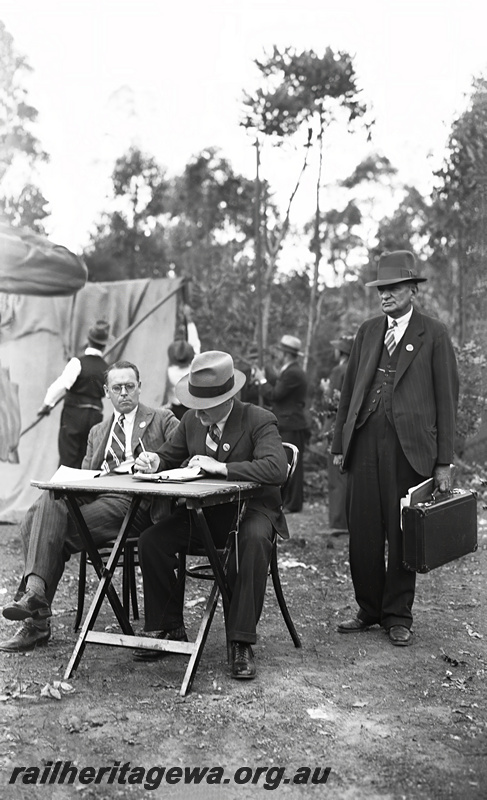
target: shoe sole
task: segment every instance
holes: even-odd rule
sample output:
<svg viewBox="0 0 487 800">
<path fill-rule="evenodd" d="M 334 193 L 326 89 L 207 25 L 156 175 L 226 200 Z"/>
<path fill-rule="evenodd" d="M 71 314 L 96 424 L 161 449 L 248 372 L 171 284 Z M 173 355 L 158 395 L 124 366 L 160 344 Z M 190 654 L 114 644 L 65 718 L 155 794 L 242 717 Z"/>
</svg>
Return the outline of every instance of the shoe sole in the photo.
<svg viewBox="0 0 487 800">
<path fill-rule="evenodd" d="M 412 636 L 409 640 L 405 641 L 396 641 L 392 640 L 389 636 L 389 640 L 393 646 L 405 647 L 410 646 L 413 642 Z"/>
<path fill-rule="evenodd" d="M 256 677 L 256 673 L 250 675 L 240 674 L 236 674 L 232 672 L 230 676 L 234 679 L 241 680 L 251 680 L 255 678 Z"/>
<path fill-rule="evenodd" d="M 50 608 L 44 608 L 38 609 L 32 612 L 21 607 L 9 606 L 3 609 L 2 613 L 5 618 L 12 621 L 22 621 L 31 618 L 42 619 L 46 619 L 52 616 Z"/>
</svg>

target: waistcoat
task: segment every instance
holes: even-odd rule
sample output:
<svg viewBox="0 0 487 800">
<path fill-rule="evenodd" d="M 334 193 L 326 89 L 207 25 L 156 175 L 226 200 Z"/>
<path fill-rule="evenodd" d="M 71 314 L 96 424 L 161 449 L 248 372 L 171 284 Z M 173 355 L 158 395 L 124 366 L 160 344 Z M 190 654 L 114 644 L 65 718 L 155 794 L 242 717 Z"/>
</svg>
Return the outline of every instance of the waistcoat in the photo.
<svg viewBox="0 0 487 800">
<path fill-rule="evenodd" d="M 391 357 L 384 344 L 382 349 L 381 358 L 372 383 L 364 400 L 357 419 L 356 428 L 362 426 L 373 413 L 380 407 L 387 417 L 390 423 L 394 426 L 392 410 L 392 398 L 395 376 L 401 343 L 399 342 Z"/>
</svg>

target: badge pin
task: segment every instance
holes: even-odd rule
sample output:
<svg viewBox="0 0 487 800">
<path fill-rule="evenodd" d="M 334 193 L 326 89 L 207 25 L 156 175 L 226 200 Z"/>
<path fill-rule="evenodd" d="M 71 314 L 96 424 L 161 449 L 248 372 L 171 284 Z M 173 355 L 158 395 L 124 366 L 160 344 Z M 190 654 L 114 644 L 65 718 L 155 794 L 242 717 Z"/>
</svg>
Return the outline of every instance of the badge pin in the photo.
<svg viewBox="0 0 487 800">
<path fill-rule="evenodd" d="M 414 350 L 414 348 L 412 344 L 407 344 L 405 349 L 410 352 Z"/>
<path fill-rule="evenodd" d="M 146 423 L 147 424 L 145 421 L 141 421 L 139 424 L 139 427 L 142 428 L 146 427 Z"/>
<path fill-rule="evenodd" d="M 222 447 L 224 452 L 228 452 L 230 449 L 230 445 L 228 443 L 224 443 Z"/>
</svg>

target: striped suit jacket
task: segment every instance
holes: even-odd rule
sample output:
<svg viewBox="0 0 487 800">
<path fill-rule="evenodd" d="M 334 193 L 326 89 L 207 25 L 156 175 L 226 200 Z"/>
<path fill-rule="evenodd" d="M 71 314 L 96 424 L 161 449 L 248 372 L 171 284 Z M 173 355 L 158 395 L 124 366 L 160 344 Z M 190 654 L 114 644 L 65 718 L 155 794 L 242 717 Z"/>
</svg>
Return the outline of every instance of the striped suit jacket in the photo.
<svg viewBox="0 0 487 800">
<path fill-rule="evenodd" d="M 425 315 L 414 309 L 408 326 L 399 344 L 399 354 L 393 389 L 392 410 L 395 428 L 403 451 L 412 468 L 420 475 L 431 476 L 436 465 L 446 465 L 453 461 L 459 384 L 455 355 L 445 324 Z M 357 417 L 373 380 L 380 360 L 388 318 L 382 315 L 365 322 L 358 331 L 349 360 L 342 389 L 331 450 L 335 454 L 343 454 L 346 469 L 351 453 Z"/>
</svg>

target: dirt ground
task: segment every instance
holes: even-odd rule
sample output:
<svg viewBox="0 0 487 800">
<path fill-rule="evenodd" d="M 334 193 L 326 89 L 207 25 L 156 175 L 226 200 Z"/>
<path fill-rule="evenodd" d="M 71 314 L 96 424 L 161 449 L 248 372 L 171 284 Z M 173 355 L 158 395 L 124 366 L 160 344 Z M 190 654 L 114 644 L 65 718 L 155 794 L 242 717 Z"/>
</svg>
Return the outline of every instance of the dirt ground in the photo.
<svg viewBox="0 0 487 800">
<path fill-rule="evenodd" d="M 393 648 L 381 629 L 346 636 L 336 633 L 336 621 L 356 610 L 348 568 L 347 539 L 329 536 L 325 506 L 309 503 L 302 513 L 289 516 L 292 538 L 280 547 L 281 574 L 288 604 L 303 642 L 302 650 L 293 648 L 270 585 L 256 649 L 258 676 L 254 682 L 236 682 L 228 676 L 221 611 L 217 612 L 192 691 L 185 699 L 178 693 L 187 658 L 173 655 L 152 664 L 135 663 L 131 651 L 88 644 L 78 670 L 67 686 L 58 686 L 76 640 L 72 627 L 76 602 L 77 558 L 69 564 L 54 605 L 53 636 L 48 646 L 24 655 L 0 654 L 1 684 L 0 714 L 5 721 L 0 734 L 0 797 L 19 798 L 136 798 L 149 796 L 179 798 L 241 798 L 249 791 L 291 798 L 312 795 L 338 800 L 409 800 L 478 799 L 487 797 L 486 614 L 487 522 L 479 502 L 479 551 L 418 579 L 413 647 Z M 18 584 L 21 560 L 17 526 L 4 525 L 0 526 L 1 578 L 0 604 L 10 597 Z M 70 762 L 79 769 L 126 766 L 125 773 L 104 772 L 98 783 L 48 784 L 51 773 L 42 771 L 55 761 Z M 183 784 L 184 769 L 210 767 L 200 784 Z M 195 633 L 202 604 L 198 602 L 187 609 L 187 628 Z M 32 782 L 8 785 L 14 767 L 38 768 L 23 774 Z M 117 625 L 109 605 L 103 607 L 96 629 Z M 188 601 L 198 601 L 207 585 L 190 581 Z M 0 636 L 5 639 L 17 629 L 1 617 Z M 311 777 L 323 778 L 329 768 L 327 783 L 310 784 Z M 162 767 L 178 769 L 168 774 L 151 768 Z"/>
</svg>

